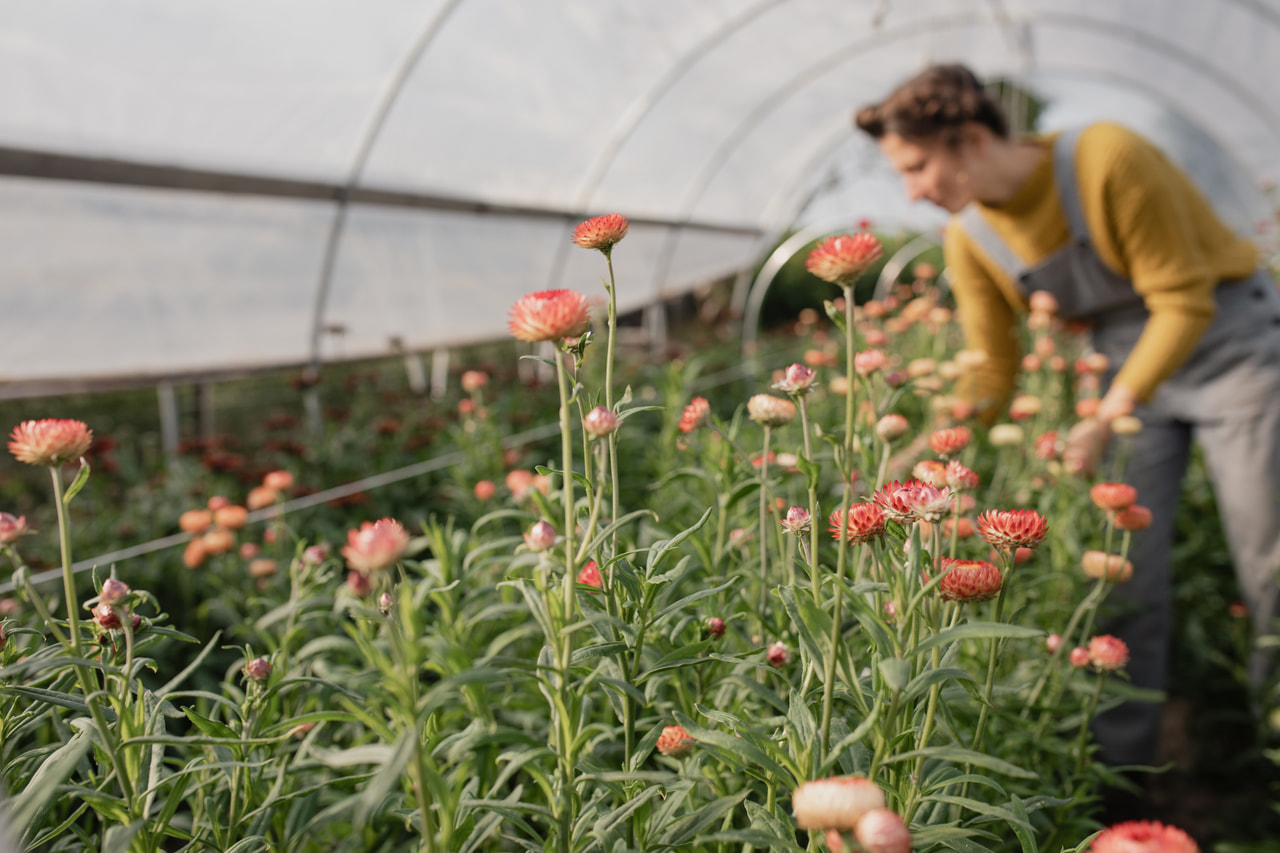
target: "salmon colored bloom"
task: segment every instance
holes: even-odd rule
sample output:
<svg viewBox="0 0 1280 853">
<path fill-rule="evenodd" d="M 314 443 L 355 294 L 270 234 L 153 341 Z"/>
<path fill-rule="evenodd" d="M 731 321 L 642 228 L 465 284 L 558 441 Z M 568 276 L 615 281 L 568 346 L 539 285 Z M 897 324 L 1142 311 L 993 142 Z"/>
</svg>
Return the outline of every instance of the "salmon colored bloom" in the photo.
<svg viewBox="0 0 1280 853">
<path fill-rule="evenodd" d="M 246 497 L 246 507 L 250 510 L 258 510 L 273 505 L 279 497 L 279 492 L 275 489 L 264 485 L 253 488 Z"/>
<path fill-rule="evenodd" d="M 463 391 L 469 394 L 477 391 L 487 386 L 489 379 L 488 374 L 483 371 L 477 370 L 468 370 L 463 372 L 460 378 L 460 385 Z"/>
<path fill-rule="evenodd" d="M 624 238 L 629 230 L 629 219 L 619 214 L 614 213 L 591 218 L 579 224 L 575 229 L 572 236 L 573 243 L 582 248 L 599 250 L 608 253 L 612 246 Z"/>
<path fill-rule="evenodd" d="M 687 434 L 694 431 L 705 424 L 708 420 L 710 415 L 710 407 L 708 401 L 701 397 L 695 397 L 684 409 L 679 424 L 680 431 Z"/>
<path fill-rule="evenodd" d="M 1009 413 L 1011 418 L 1015 420 L 1023 420 L 1032 417 L 1040 412 L 1042 405 L 1041 400 L 1037 397 L 1029 395 L 1022 395 L 1015 398 L 1010 405 Z"/>
<path fill-rule="evenodd" d="M 884 368 L 888 363 L 887 357 L 883 351 L 878 349 L 868 349 L 856 353 L 854 359 L 855 372 L 860 376 L 865 378 Z"/>
<path fill-rule="evenodd" d="M 825 281 L 842 286 L 852 285 L 883 253 L 882 244 L 873 236 L 865 232 L 854 235 L 841 235 L 829 237 L 817 245 L 808 255 L 805 262 L 806 269 L 812 274 Z"/>
<path fill-rule="evenodd" d="M 917 480 L 939 488 L 947 486 L 946 471 L 946 465 L 940 461 L 931 459 L 918 461 L 912 468 L 912 474 Z"/>
<path fill-rule="evenodd" d="M 958 461 L 954 459 L 947 463 L 945 470 L 945 484 L 954 491 L 975 490 L 979 484 L 979 478 L 978 474 Z"/>
<path fill-rule="evenodd" d="M 1153 521 L 1153 513 L 1149 508 L 1137 504 L 1133 504 L 1125 509 L 1117 511 L 1113 520 L 1116 529 L 1124 531 L 1138 531 L 1143 530 L 1150 526 Z"/>
<path fill-rule="evenodd" d="M 292 473 L 286 470 L 276 470 L 266 474 L 263 480 L 263 485 L 269 488 L 279 491 L 285 491 L 292 487 L 294 480 Z"/>
<path fill-rule="evenodd" d="M 1075 405 L 1075 414 L 1082 419 L 1091 417 L 1096 414 L 1101 402 L 1099 398 L 1093 397 L 1078 399 Z"/>
<path fill-rule="evenodd" d="M 944 556 L 942 560 L 942 576 L 938 586 L 939 594 L 946 600 L 967 603 L 992 599 L 999 593 L 1002 579 L 1000 570 L 990 562 L 979 560 L 969 560 L 955 559 Z"/>
<path fill-rule="evenodd" d="M 975 531 L 975 527 L 971 519 L 964 517 L 956 518 L 948 518 L 943 521 L 942 528 L 944 536 L 951 536 L 954 529 L 957 538 L 962 539 L 966 539 L 974 535 Z"/>
<path fill-rule="evenodd" d="M 855 838 L 865 853 L 911 853 L 912 843 L 911 833 L 901 817 L 887 808 L 877 808 L 869 811 L 858 821 L 854 831 Z"/>
<path fill-rule="evenodd" d="M 790 423 L 796 416 L 797 410 L 795 404 L 785 399 L 766 394 L 756 394 L 749 399 L 747 409 L 749 417 L 764 426 L 777 427 Z"/>
<path fill-rule="evenodd" d="M 1117 554 L 1108 555 L 1104 552 L 1096 550 L 1085 551 L 1081 559 L 1081 566 L 1083 571 L 1088 577 L 1096 579 L 1106 579 L 1112 582 L 1123 583 L 1131 579 L 1133 572 L 1133 565 L 1131 561 L 1122 558 Z"/>
<path fill-rule="evenodd" d="M 811 528 L 811 515 L 809 511 L 799 506 L 792 506 L 788 510 L 784 518 L 780 523 L 784 532 L 798 535 L 808 532 Z"/>
<path fill-rule="evenodd" d="M 1124 641 L 1111 635 L 1100 635 L 1090 639 L 1088 645 L 1089 662 L 1099 670 L 1112 671 L 1121 669 L 1129 662 L 1129 650 Z"/>
<path fill-rule="evenodd" d="M 843 519 L 840 509 L 833 511 L 829 517 L 829 531 L 833 539 L 839 541 L 842 519 L 845 525 L 847 541 L 852 544 L 860 544 L 873 541 L 884 535 L 887 519 L 881 508 L 874 503 L 859 503 L 848 507 Z"/>
<path fill-rule="evenodd" d="M 597 562 L 593 560 L 588 562 L 580 572 L 577 578 L 577 582 L 594 588 L 597 590 L 602 588 L 603 584 L 602 577 L 599 571 Z"/>
<path fill-rule="evenodd" d="M 939 522 L 953 509 L 953 496 L 949 488 L 913 481 L 914 485 L 910 483 L 899 489 L 896 498 L 905 504 L 909 510 L 909 519 L 918 521 Z"/>
<path fill-rule="evenodd" d="M 496 486 L 491 480 L 481 480 L 476 482 L 473 488 L 474 496 L 479 500 L 486 501 L 492 498 L 496 491 Z"/>
<path fill-rule="evenodd" d="M 1062 451 L 1062 443 L 1056 430 L 1050 430 L 1036 437 L 1034 444 L 1036 458 L 1045 461 L 1056 459 Z"/>
<path fill-rule="evenodd" d="M 517 502 L 523 501 L 533 487 L 535 477 L 533 472 L 526 469 L 512 469 L 505 477 L 504 484 Z"/>
<path fill-rule="evenodd" d="M 232 530 L 243 528 L 247 523 L 247 511 L 245 507 L 237 505 L 232 505 L 219 508 L 214 512 L 213 519 L 216 525 Z"/>
<path fill-rule="evenodd" d="M 694 744 L 693 740 L 682 726 L 674 725 L 664 727 L 656 743 L 657 750 L 663 755 L 671 757 L 683 757 L 692 751 Z"/>
<path fill-rule="evenodd" d="M 988 543 L 1001 550 L 1034 547 L 1044 540 L 1048 527 L 1047 520 L 1035 510 L 989 510 L 980 514 L 977 519 L 978 534 Z"/>
<path fill-rule="evenodd" d="M 188 569 L 192 569 L 196 568 L 202 564 L 206 558 L 207 552 L 202 538 L 195 538 L 189 542 L 184 550 L 183 559 L 183 563 Z"/>
<path fill-rule="evenodd" d="M 558 342 L 568 337 L 575 337 L 586 330 L 590 322 L 590 311 L 586 297 L 575 291 L 561 289 L 540 291 L 524 296 L 515 303 L 510 313 L 509 332 L 517 339 L 529 342 L 551 341 Z"/>
<path fill-rule="evenodd" d="M 971 434 L 968 428 L 960 426 L 936 431 L 930 435 L 929 443 L 934 452 L 943 457 L 952 457 L 967 447 L 971 440 Z"/>
<path fill-rule="evenodd" d="M 0 512 L 0 545 L 8 545 L 29 532 L 25 516 L 16 517 L 8 513 Z"/>
<path fill-rule="evenodd" d="M 215 555 L 229 552 L 235 547 L 235 536 L 228 528 L 215 526 L 204 533 L 201 537 L 205 552 L 210 555 Z"/>
<path fill-rule="evenodd" d="M 1090 490 L 1090 497 L 1098 508 L 1110 511 L 1126 509 L 1135 503 L 1138 497 L 1137 490 L 1128 484 L 1105 482 L 1094 485 Z"/>
<path fill-rule="evenodd" d="M 9 451 L 20 461 L 30 465 L 54 466 L 79 459 L 89 449 L 94 436 L 85 423 L 79 420 L 57 419 L 26 420 L 13 428 L 8 446 Z"/>
<path fill-rule="evenodd" d="M 270 577 L 274 575 L 277 571 L 278 565 L 276 560 L 268 558 L 259 558 L 251 561 L 248 566 L 248 572 L 251 577 L 259 579 Z"/>
<path fill-rule="evenodd" d="M 390 518 L 384 518 L 374 522 L 364 522 L 359 529 L 349 530 L 347 544 L 341 552 L 350 568 L 363 575 L 387 568 L 395 564 L 407 548 L 410 540 L 409 534 L 399 522 Z"/>
<path fill-rule="evenodd" d="M 1072 667 L 1077 668 L 1082 668 L 1088 665 L 1090 661 L 1089 650 L 1078 646 L 1073 648 L 1069 654 L 1069 661 Z"/>
<path fill-rule="evenodd" d="M 1153 821 L 1129 821 L 1112 825 L 1099 834 L 1093 841 L 1088 853 L 1199 853 L 1199 846 L 1186 832 L 1173 826 Z"/>
<path fill-rule="evenodd" d="M 1052 314 L 1056 313 L 1058 309 L 1058 302 L 1055 296 L 1051 293 L 1047 291 L 1035 291 L 1030 295 L 1029 302 L 1030 310 Z"/>
<path fill-rule="evenodd" d="M 883 442 L 890 443 L 902 437 L 909 430 L 909 422 L 903 415 L 892 413 L 881 417 L 876 426 L 876 434 Z"/>
<path fill-rule="evenodd" d="M 842 830 L 854 830 L 862 818 L 872 810 L 885 808 L 886 802 L 883 790 L 868 778 L 856 777 L 834 777 L 805 782 L 796 788 L 792 795 L 792 808 L 798 828 L 809 830 L 835 829 Z"/>
</svg>

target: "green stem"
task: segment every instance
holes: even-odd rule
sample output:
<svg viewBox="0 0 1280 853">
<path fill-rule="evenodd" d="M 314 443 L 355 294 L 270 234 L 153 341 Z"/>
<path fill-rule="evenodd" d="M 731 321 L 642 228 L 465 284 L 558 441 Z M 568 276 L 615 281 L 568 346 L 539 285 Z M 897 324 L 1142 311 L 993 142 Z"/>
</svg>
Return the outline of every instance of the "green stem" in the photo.
<svg viewBox="0 0 1280 853">
<path fill-rule="evenodd" d="M 563 607 L 558 666 L 559 674 L 560 714 L 563 718 L 559 727 L 560 789 L 558 845 L 562 853 L 572 853 L 572 826 L 576 811 L 575 804 L 572 716 L 569 712 L 571 701 L 570 675 L 573 641 L 571 628 L 576 610 L 576 582 L 574 542 L 574 493 L 572 436 L 566 368 L 561 348 L 556 349 L 558 387 L 560 398 L 561 442 L 563 472 L 564 536 L 565 571 L 562 586 Z"/>
<path fill-rule="evenodd" d="M 760 588 L 759 611 L 762 637 L 767 635 L 767 623 L 766 616 L 768 588 L 768 513 L 767 509 L 768 497 L 767 490 L 771 429 L 767 423 L 764 427 L 763 448 L 760 469 L 760 488 L 758 504 L 759 512 L 758 526 L 760 539 L 759 545 L 760 557 Z"/>
</svg>

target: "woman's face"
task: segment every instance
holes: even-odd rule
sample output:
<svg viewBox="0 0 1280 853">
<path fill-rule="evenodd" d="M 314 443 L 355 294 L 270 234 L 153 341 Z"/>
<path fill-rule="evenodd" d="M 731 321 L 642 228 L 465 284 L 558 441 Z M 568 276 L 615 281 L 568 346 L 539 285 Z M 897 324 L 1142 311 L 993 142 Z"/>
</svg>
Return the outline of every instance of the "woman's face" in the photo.
<svg viewBox="0 0 1280 853">
<path fill-rule="evenodd" d="M 903 179 L 907 196 L 912 200 L 924 199 L 951 213 L 957 213 L 973 200 L 968 173 L 964 167 L 963 143 L 953 148 L 940 139 L 922 142 L 909 140 L 895 133 L 887 133 L 879 140 L 879 148 Z"/>
</svg>

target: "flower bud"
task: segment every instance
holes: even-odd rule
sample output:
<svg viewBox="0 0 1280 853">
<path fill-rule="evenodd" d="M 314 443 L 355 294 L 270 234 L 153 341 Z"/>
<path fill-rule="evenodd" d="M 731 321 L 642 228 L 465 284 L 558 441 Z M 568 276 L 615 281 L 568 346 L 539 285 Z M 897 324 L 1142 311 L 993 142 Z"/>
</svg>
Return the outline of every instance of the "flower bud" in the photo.
<svg viewBox="0 0 1280 853">
<path fill-rule="evenodd" d="M 1063 641 L 1061 634 L 1053 633 L 1046 637 L 1046 648 L 1049 654 L 1055 654 L 1061 646 Z"/>
<path fill-rule="evenodd" d="M 491 480 L 481 480 L 476 482 L 473 488 L 474 496 L 481 501 L 486 501 L 492 498 L 496 492 L 496 486 Z"/>
<path fill-rule="evenodd" d="M 468 394 L 473 393 L 485 387 L 489 381 L 489 377 L 487 373 L 477 370 L 469 370 L 464 372 L 461 376 L 460 382 L 462 390 Z"/>
<path fill-rule="evenodd" d="M 1098 550 L 1085 551 L 1081 561 L 1082 570 L 1088 577 L 1096 579 L 1105 579 L 1117 583 L 1124 583 L 1131 579 L 1133 572 L 1133 565 L 1131 561 L 1122 558 L 1117 554 L 1110 555 Z"/>
<path fill-rule="evenodd" d="M 816 374 L 813 369 L 801 363 L 792 363 L 785 371 L 782 378 L 770 387 L 790 394 L 799 396 L 807 394 L 812 390 L 816 383 Z"/>
<path fill-rule="evenodd" d="M 800 506 L 791 506 L 788 511 L 785 518 L 781 523 L 785 533 L 790 533 L 798 535 L 809 531 L 811 527 L 811 517 L 809 511 Z"/>
<path fill-rule="evenodd" d="M 610 435 L 617 429 L 618 421 L 617 415 L 605 406 L 596 406 L 583 418 L 583 428 L 588 435 L 593 438 L 600 438 Z"/>
<path fill-rule="evenodd" d="M 711 637 L 715 639 L 721 638 L 727 629 L 724 620 L 719 617 L 709 617 L 705 623 L 706 633 Z"/>
<path fill-rule="evenodd" d="M 553 526 L 545 521 L 537 521 L 528 531 L 523 534 L 524 541 L 529 550 L 538 553 L 546 551 L 554 546 L 556 539 L 556 532 Z"/>
<path fill-rule="evenodd" d="M 271 676 L 272 668 L 270 661 L 264 657 L 259 657 L 247 662 L 243 668 L 244 675 L 254 681 L 260 683 L 265 681 Z"/>
<path fill-rule="evenodd" d="M 1079 668 L 1083 668 L 1089 664 L 1089 651 L 1083 647 L 1074 647 L 1069 655 L 1069 662 L 1072 667 Z"/>
<path fill-rule="evenodd" d="M 273 505 L 279 497 L 279 491 L 264 485 L 253 488 L 246 497 L 246 507 L 250 510 L 258 510 Z"/>
<path fill-rule="evenodd" d="M 780 668 L 790 661 L 790 651 L 786 644 L 781 641 L 777 641 L 767 649 L 767 660 L 770 665 L 776 668 Z"/>
<path fill-rule="evenodd" d="M 292 487 L 294 481 L 294 477 L 289 471 L 283 470 L 275 470 L 267 474 L 264 478 L 263 485 L 269 489 L 277 491 L 284 491 Z"/>
<path fill-rule="evenodd" d="M 114 577 L 110 577 L 103 581 L 100 596 L 101 602 L 109 606 L 120 604 L 129 595 L 131 591 L 128 585 Z"/>
<path fill-rule="evenodd" d="M 383 592 L 379 597 L 379 609 L 383 615 L 387 615 L 393 607 L 393 598 L 389 592 Z"/>
<path fill-rule="evenodd" d="M 903 415 L 892 413 L 881 417 L 876 426 L 876 434 L 883 442 L 890 443 L 902 437 L 909 430 L 909 422 Z"/>
<path fill-rule="evenodd" d="M 91 610 L 93 620 L 104 630 L 116 630 L 121 628 L 122 624 L 118 613 L 111 605 L 104 602 L 101 602 Z"/>
<path fill-rule="evenodd" d="M 656 743 L 657 750 L 663 755 L 671 757 L 683 757 L 692 751 L 694 745 L 692 739 L 684 728 L 678 725 L 664 727 Z"/>
<path fill-rule="evenodd" d="M 862 849 L 868 853 L 911 853 L 912 839 L 910 832 L 902 818 L 886 808 L 878 808 L 869 811 L 858 821 L 854 831 L 855 837 Z"/>
<path fill-rule="evenodd" d="M 25 516 L 16 517 L 8 513 L 0 512 L 0 545 L 9 545 L 28 532 Z"/>
<path fill-rule="evenodd" d="M 183 512 L 179 519 L 179 527 L 185 532 L 194 534 L 202 532 L 213 523 L 213 514 L 210 510 L 196 509 Z"/>
<path fill-rule="evenodd" d="M 591 559 L 578 574 L 577 581 L 579 583 L 593 588 L 593 591 L 602 589 L 603 585 L 603 580 L 596 561 Z"/>
</svg>

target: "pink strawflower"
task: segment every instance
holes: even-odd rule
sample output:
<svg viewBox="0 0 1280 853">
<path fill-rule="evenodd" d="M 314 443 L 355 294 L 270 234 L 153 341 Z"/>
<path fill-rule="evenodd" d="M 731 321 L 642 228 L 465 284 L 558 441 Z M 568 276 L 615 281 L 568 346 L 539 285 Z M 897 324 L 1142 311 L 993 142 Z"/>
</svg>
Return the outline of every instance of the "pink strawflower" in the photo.
<svg viewBox="0 0 1280 853">
<path fill-rule="evenodd" d="M 865 853 L 911 853 L 912 837 L 908 828 L 900 816 L 886 808 L 877 808 L 869 811 L 861 817 L 854 830 L 855 838 Z"/>
<path fill-rule="evenodd" d="M 603 584 L 602 577 L 596 561 L 592 560 L 587 563 L 579 573 L 577 579 L 578 583 L 592 587 L 597 590 L 602 588 Z"/>
<path fill-rule="evenodd" d="M 303 551 L 302 558 L 303 562 L 309 565 L 317 565 L 324 562 L 329 557 L 330 547 L 328 543 L 321 543 L 315 545 L 309 546 Z"/>
<path fill-rule="evenodd" d="M 988 561 L 956 559 L 944 556 L 942 560 L 942 575 L 938 588 L 939 592 L 944 599 L 964 603 L 988 600 L 995 597 L 1000 591 L 1002 580 L 1001 571 Z"/>
<path fill-rule="evenodd" d="M 790 662 L 790 651 L 787 645 L 781 641 L 777 641 L 768 648 L 766 657 L 769 664 L 775 668 L 779 668 Z"/>
<path fill-rule="evenodd" d="M 378 602 L 380 612 L 384 615 L 388 615 L 390 612 L 394 604 L 394 600 L 392 596 L 389 592 L 383 592 L 379 597 Z"/>
<path fill-rule="evenodd" d="M 1056 633 L 1052 633 L 1047 636 L 1045 641 L 1046 645 L 1046 650 L 1051 654 L 1055 654 L 1062 645 L 1063 639 L 1061 635 Z"/>
<path fill-rule="evenodd" d="M 397 562 L 409 544 L 409 534 L 397 520 L 384 518 L 376 522 L 364 522 L 358 530 L 349 530 L 347 544 L 341 552 L 350 568 L 364 575 L 390 567 Z"/>
<path fill-rule="evenodd" d="M 1069 661 L 1071 665 L 1076 668 L 1082 668 L 1088 665 L 1090 661 L 1090 657 L 1088 649 L 1078 646 L 1073 648 L 1069 654 Z"/>
<path fill-rule="evenodd" d="M 1044 517 L 1034 510 L 987 510 L 977 517 L 977 528 L 979 536 L 995 547 L 1006 551 L 1021 548 L 1032 548 L 1042 542 L 1047 534 L 1048 524 Z"/>
<path fill-rule="evenodd" d="M 909 430 L 909 422 L 904 416 L 894 413 L 883 415 L 876 425 L 876 434 L 883 442 L 890 443 L 902 437 Z"/>
<path fill-rule="evenodd" d="M 270 661 L 264 657 L 260 657 L 248 661 L 243 668 L 244 675 L 254 681 L 260 683 L 265 681 L 271 676 L 272 668 Z"/>
<path fill-rule="evenodd" d="M 710 407 L 708 401 L 701 397 L 696 397 L 684 408 L 679 424 L 679 430 L 683 433 L 690 433 L 702 426 L 708 421 L 710 414 Z"/>
<path fill-rule="evenodd" d="M 18 460 L 27 464 L 42 466 L 54 466 L 79 459 L 89 448 L 92 443 L 93 435 L 85 423 L 77 420 L 58 419 L 27 420 L 14 427 L 11 433 L 8 449 Z"/>
<path fill-rule="evenodd" d="M 683 757 L 692 751 L 694 744 L 693 740 L 682 726 L 674 725 L 664 727 L 656 743 L 657 750 L 663 755 L 671 757 Z"/>
<path fill-rule="evenodd" d="M 971 440 L 971 432 L 967 427 L 959 426 L 933 432 L 930 436 L 929 443 L 934 452 L 943 457 L 952 457 L 967 447 Z"/>
<path fill-rule="evenodd" d="M 629 219 L 619 214 L 614 213 L 591 218 L 579 224 L 575 229 L 572 236 L 573 243 L 582 248 L 599 250 L 606 253 L 618 242 L 626 236 L 629 228 Z"/>
<path fill-rule="evenodd" d="M 1116 512 L 1113 521 L 1115 528 L 1122 531 L 1140 531 L 1149 527 L 1153 521 L 1153 512 L 1148 508 L 1139 504 L 1134 504 L 1124 509 Z"/>
<path fill-rule="evenodd" d="M 811 528 L 811 516 L 809 511 L 799 506 L 791 506 L 781 524 L 784 532 L 799 535 L 808 532 Z"/>
<path fill-rule="evenodd" d="M 918 461 L 912 468 L 912 474 L 914 478 L 924 483 L 940 488 L 948 485 L 946 475 L 947 466 L 940 461 L 931 459 Z"/>
<path fill-rule="evenodd" d="M 809 393 L 816 385 L 816 372 L 802 363 L 795 363 L 786 368 L 783 378 L 773 384 L 772 388 L 791 395 L 802 396 Z"/>
<path fill-rule="evenodd" d="M 854 359 L 855 372 L 860 376 L 865 378 L 886 367 L 888 363 L 887 357 L 883 351 L 878 349 L 868 349 L 856 353 Z"/>
<path fill-rule="evenodd" d="M 789 400 L 766 394 L 756 394 L 750 398 L 747 404 L 748 417 L 765 426 L 776 427 L 788 424 L 796 417 L 797 411 L 795 404 Z"/>
<path fill-rule="evenodd" d="M 1100 670 L 1112 671 L 1121 669 L 1129 662 L 1129 649 L 1124 641 L 1111 635 L 1100 635 L 1090 639 L 1088 643 L 1089 662 L 1096 668 Z"/>
<path fill-rule="evenodd" d="M 258 510 L 273 505 L 278 499 L 280 495 L 278 491 L 265 485 L 254 487 L 249 493 L 246 498 L 246 508 L 249 510 Z"/>
<path fill-rule="evenodd" d="M 872 810 L 885 808 L 886 802 L 883 790 L 869 779 L 862 777 L 833 777 L 805 782 L 796 788 L 792 795 L 792 807 L 798 828 L 809 830 L 835 829 L 840 830 L 855 830 L 860 820 Z"/>
<path fill-rule="evenodd" d="M 539 520 L 530 529 L 523 534 L 524 541 L 528 549 L 536 553 L 547 551 L 554 546 L 557 535 L 553 526 L 545 520 Z"/>
<path fill-rule="evenodd" d="M 875 540 L 884 535 L 886 527 L 886 515 L 876 503 L 860 503 L 849 506 L 843 517 L 840 509 L 833 511 L 828 520 L 830 533 L 833 539 L 838 541 L 840 537 L 842 520 L 845 525 L 845 533 L 847 541 L 852 544 L 861 544 Z"/>
<path fill-rule="evenodd" d="M 463 391 L 469 394 L 473 393 L 487 386 L 489 379 L 488 374 L 483 371 L 477 370 L 468 370 L 463 372 L 460 378 L 460 385 Z"/>
<path fill-rule="evenodd" d="M 589 411 L 583 418 L 583 430 L 592 438 L 598 438 L 605 437 L 611 434 L 617 429 L 618 421 L 617 414 L 601 404 Z"/>
<path fill-rule="evenodd" d="M 104 630 L 119 630 L 122 626 L 119 614 L 111 605 L 102 601 L 91 610 L 92 617 L 98 626 Z"/>
<path fill-rule="evenodd" d="M 128 585 L 122 581 L 113 577 L 105 579 L 101 588 L 100 598 L 101 602 L 109 606 L 119 604 L 125 600 L 131 591 Z"/>
<path fill-rule="evenodd" d="M 707 634 L 714 639 L 718 639 L 722 637 L 726 630 L 726 625 L 723 619 L 719 617 L 710 617 L 705 621 L 705 626 Z"/>
<path fill-rule="evenodd" d="M 372 590 L 372 583 L 368 575 L 358 571 L 350 571 L 347 576 L 346 586 L 353 595 L 359 598 L 365 598 L 371 594 Z"/>
<path fill-rule="evenodd" d="M 586 297 L 575 291 L 561 289 L 540 291 L 524 296 L 515 303 L 510 313 L 509 332 L 517 339 L 529 342 L 549 341 L 558 342 L 568 337 L 575 337 L 586 330 L 590 322 L 590 311 Z"/>
<path fill-rule="evenodd" d="M 1098 508 L 1110 511 L 1116 511 L 1126 509 L 1135 503 L 1138 497 L 1136 488 L 1126 484 L 1105 482 L 1094 485 L 1090 490 L 1090 497 Z"/>
<path fill-rule="evenodd" d="M 806 270 L 824 281 L 848 287 L 881 256 L 883 251 L 880 242 L 872 235 L 864 233 L 853 235 L 840 235 L 827 238 L 816 246 L 808 255 L 805 262 Z"/>
<path fill-rule="evenodd" d="M 1088 853 L 1199 853 L 1199 846 L 1186 832 L 1173 826 L 1153 821 L 1129 821 L 1112 825 L 1099 834 L 1093 841 Z"/>
<path fill-rule="evenodd" d="M 0 512 L 0 545 L 8 545 L 29 532 L 25 516 L 15 516 L 8 513 Z"/>
<path fill-rule="evenodd" d="M 918 482 L 913 486 L 909 484 L 899 490 L 899 497 L 910 508 L 910 518 L 935 523 L 940 521 L 952 510 L 953 496 L 948 488 Z"/>
<path fill-rule="evenodd" d="M 513 469 L 506 474 L 504 484 L 517 502 L 523 501 L 533 487 L 535 479 L 534 473 L 526 469 Z"/>
<path fill-rule="evenodd" d="M 979 478 L 978 474 L 958 461 L 954 459 L 947 463 L 945 470 L 945 482 L 952 490 L 961 491 L 971 491 L 977 488 L 979 484 Z"/>
</svg>

